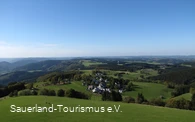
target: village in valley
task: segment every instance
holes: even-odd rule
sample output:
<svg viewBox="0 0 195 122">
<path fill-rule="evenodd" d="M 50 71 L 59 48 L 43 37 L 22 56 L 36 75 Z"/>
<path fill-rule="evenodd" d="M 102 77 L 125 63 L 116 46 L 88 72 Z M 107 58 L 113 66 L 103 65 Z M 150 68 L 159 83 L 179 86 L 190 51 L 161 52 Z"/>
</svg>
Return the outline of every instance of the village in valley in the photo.
<svg viewBox="0 0 195 122">
<path fill-rule="evenodd" d="M 107 76 L 100 71 L 101 72 L 96 72 L 93 78 L 90 83 L 91 84 L 87 84 L 84 80 L 82 84 L 84 86 L 86 86 L 87 90 L 92 91 L 90 92 L 101 94 L 106 91 L 107 92 L 111 93 L 111 91 L 110 86 L 109 88 L 111 82 L 107 79 Z M 116 81 L 114 84 L 116 88 L 117 88 L 119 93 L 123 93 L 124 87 L 121 86 L 123 85 L 119 84 L 121 83 Z"/>
</svg>

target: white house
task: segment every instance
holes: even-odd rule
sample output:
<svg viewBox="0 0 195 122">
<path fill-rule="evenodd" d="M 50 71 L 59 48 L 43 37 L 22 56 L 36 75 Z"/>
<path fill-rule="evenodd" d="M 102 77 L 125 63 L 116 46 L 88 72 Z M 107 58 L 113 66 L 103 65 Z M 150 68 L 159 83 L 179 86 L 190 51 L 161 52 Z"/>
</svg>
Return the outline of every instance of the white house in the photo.
<svg viewBox="0 0 195 122">
<path fill-rule="evenodd" d="M 120 92 L 122 95 L 123 91 L 124 90 L 119 90 L 119 94 Z"/>
<path fill-rule="evenodd" d="M 102 91 L 98 88 L 95 88 L 91 91 L 94 93 L 99 93 L 97 92 Z"/>
</svg>

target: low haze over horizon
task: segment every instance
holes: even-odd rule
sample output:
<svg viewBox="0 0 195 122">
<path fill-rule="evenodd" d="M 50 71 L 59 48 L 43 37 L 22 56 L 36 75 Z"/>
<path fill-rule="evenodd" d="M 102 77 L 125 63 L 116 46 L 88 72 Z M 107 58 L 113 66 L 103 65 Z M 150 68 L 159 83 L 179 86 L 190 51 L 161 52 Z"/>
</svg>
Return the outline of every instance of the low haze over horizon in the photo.
<svg viewBox="0 0 195 122">
<path fill-rule="evenodd" d="M 0 58 L 33 57 L 69 57 L 92 56 L 119 56 L 160 55 L 195 55 L 195 0 L 115 0 L 38 0 L 0 0 Z"/>
</svg>

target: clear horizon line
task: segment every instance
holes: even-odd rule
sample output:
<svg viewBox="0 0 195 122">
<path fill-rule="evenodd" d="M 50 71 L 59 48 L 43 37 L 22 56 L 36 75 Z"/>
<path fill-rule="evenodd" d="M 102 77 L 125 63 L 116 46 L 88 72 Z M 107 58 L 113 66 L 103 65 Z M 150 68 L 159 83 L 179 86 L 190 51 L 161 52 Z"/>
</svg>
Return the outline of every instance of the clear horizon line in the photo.
<svg viewBox="0 0 195 122">
<path fill-rule="evenodd" d="M 57 57 L 49 56 L 39 56 L 35 57 L 37 56 L 33 56 L 27 57 L 29 56 L 24 57 L 26 56 L 22 57 L 0 57 L 0 59 L 7 58 L 75 58 L 90 57 L 164 57 L 179 56 L 195 56 L 195 54 L 193 55 L 134 55 L 120 56 L 119 55 L 113 56 L 108 56 L 110 55 L 106 56 L 55 56 Z"/>
</svg>

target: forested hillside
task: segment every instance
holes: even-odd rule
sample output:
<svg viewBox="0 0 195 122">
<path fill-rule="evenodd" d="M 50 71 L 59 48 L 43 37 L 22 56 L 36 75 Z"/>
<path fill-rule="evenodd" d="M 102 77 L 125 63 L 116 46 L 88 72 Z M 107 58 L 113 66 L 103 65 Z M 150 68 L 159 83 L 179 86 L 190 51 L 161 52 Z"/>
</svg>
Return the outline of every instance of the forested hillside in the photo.
<svg viewBox="0 0 195 122">
<path fill-rule="evenodd" d="M 77 69 L 82 67 L 82 64 L 78 62 L 80 61 L 75 60 L 45 60 L 47 61 L 36 62 L 38 63 L 33 63 L 20 67 L 19 67 L 13 70 L 20 71 L 32 71 L 36 70 L 45 71 L 60 71 L 73 69 Z"/>
<path fill-rule="evenodd" d="M 1 75 L 0 78 L 0 84 L 3 85 L 7 85 L 8 83 L 15 82 L 23 81 L 28 82 L 32 82 L 36 81 L 37 78 L 47 73 L 45 72 L 31 72 L 21 71 L 17 71 L 15 72 L 9 73 Z"/>
<path fill-rule="evenodd" d="M 29 58 L 29 60 L 27 59 L 25 60 L 19 60 L 11 63 L 9 62 L 4 61 L 0 62 L 0 74 L 3 74 L 8 73 L 14 70 L 15 68 L 23 66 L 29 64 L 34 63 L 39 61 L 34 59 L 30 60 Z"/>
<path fill-rule="evenodd" d="M 161 74 L 157 76 L 150 77 L 149 79 L 158 80 L 169 82 L 171 82 L 177 84 L 189 84 L 195 81 L 195 68 L 191 68 L 187 69 L 179 70 L 177 71 L 175 70 L 171 72 Z"/>
</svg>

